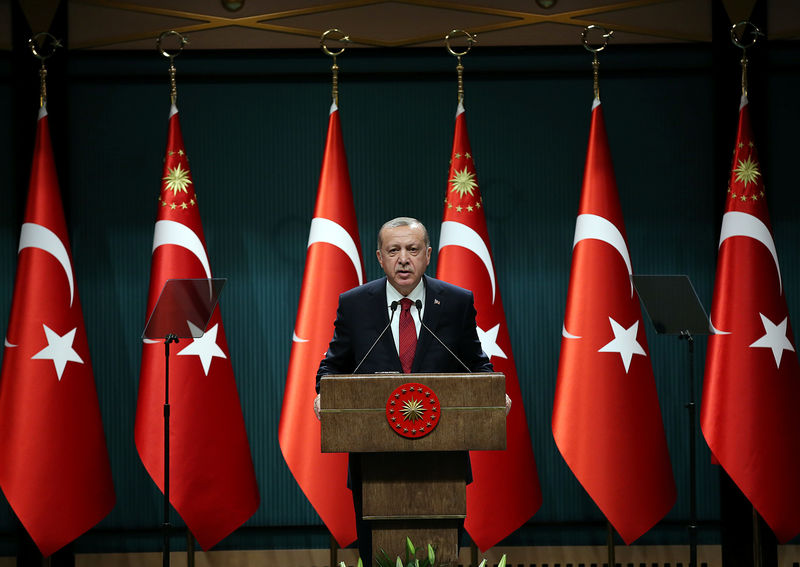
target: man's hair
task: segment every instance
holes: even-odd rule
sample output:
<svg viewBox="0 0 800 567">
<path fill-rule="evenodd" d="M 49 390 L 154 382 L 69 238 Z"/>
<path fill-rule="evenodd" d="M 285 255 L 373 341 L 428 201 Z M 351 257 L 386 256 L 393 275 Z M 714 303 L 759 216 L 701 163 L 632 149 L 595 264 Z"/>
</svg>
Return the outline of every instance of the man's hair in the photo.
<svg viewBox="0 0 800 567">
<path fill-rule="evenodd" d="M 416 227 L 417 226 L 421 228 L 423 232 L 424 242 L 426 248 L 430 247 L 430 240 L 428 232 L 425 226 L 417 219 L 410 217 L 397 217 L 384 223 L 378 232 L 377 239 L 377 249 L 381 251 L 382 245 L 382 230 L 390 228 L 394 228 L 402 226 Z"/>
</svg>

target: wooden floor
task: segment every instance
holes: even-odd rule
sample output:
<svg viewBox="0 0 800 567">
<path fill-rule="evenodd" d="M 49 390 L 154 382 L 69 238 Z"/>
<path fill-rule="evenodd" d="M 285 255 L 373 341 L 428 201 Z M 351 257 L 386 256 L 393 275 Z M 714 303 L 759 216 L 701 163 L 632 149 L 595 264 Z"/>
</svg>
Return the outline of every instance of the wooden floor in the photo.
<svg viewBox="0 0 800 567">
<path fill-rule="evenodd" d="M 533 547 L 521 547 L 493 548 L 479 556 L 479 561 L 485 557 L 488 565 L 496 565 L 505 552 L 509 567 L 596 567 L 602 567 L 607 563 L 608 553 L 606 547 L 598 546 L 555 547 L 537 546 Z M 311 550 L 257 550 L 245 551 L 195 552 L 194 564 L 198 567 L 330 567 L 330 553 L 328 549 Z M 615 548 L 615 562 L 622 567 L 688 567 L 689 546 L 635 546 L 619 546 Z M 80 555 L 76 556 L 76 567 L 159 567 L 162 563 L 161 553 L 141 554 L 114 554 Z M 722 567 L 720 546 L 698 546 L 698 562 L 701 567 Z M 350 567 L 355 564 L 356 550 L 339 550 L 337 561 L 344 561 Z M 187 557 L 185 552 L 173 552 L 170 564 L 175 567 L 187 567 Z M 470 561 L 470 549 L 462 548 L 459 565 L 467 567 Z M 792 566 L 792 560 L 787 557 L 787 561 L 779 560 L 780 565 Z M 800 557 L 800 551 L 794 548 L 793 553 Z M 1 562 L 0 567 L 7 567 Z"/>
<path fill-rule="evenodd" d="M 520 547 L 493 548 L 479 556 L 479 561 L 485 557 L 489 566 L 496 565 L 503 554 L 507 554 L 507 566 L 515 567 L 607 567 L 607 548 L 599 546 L 556 547 L 552 546 Z M 330 553 L 328 549 L 301 550 L 263 550 L 195 552 L 194 563 L 195 567 L 330 567 Z M 621 567 L 688 567 L 688 546 L 635 546 L 619 546 L 615 548 L 615 561 Z M 123 554 L 80 554 L 76 556 L 76 567 L 158 567 L 162 565 L 162 555 L 158 553 L 127 553 Z M 722 567 L 721 546 L 698 546 L 698 561 L 701 567 Z M 800 545 L 784 545 L 778 547 L 778 564 L 782 567 L 800 567 Z M 356 549 L 338 550 L 337 562 L 344 561 L 348 567 L 354 567 L 356 558 Z M 171 567 L 188 567 L 186 552 L 172 552 Z M 463 567 L 469 567 L 470 553 L 469 548 L 462 548 L 459 565 Z M 0 567 L 17 567 L 15 557 L 0 557 Z M 46 560 L 42 567 L 47 567 Z"/>
</svg>

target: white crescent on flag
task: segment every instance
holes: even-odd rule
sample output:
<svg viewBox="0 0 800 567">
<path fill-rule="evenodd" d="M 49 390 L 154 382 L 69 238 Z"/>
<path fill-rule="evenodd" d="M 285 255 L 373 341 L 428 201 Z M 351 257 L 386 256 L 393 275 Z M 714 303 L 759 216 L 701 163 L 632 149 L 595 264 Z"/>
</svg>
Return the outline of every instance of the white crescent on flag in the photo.
<svg viewBox="0 0 800 567">
<path fill-rule="evenodd" d="M 155 223 L 154 235 L 152 251 L 154 253 L 157 248 L 163 245 L 176 245 L 184 248 L 193 254 L 200 262 L 209 280 L 211 277 L 210 262 L 204 246 L 197 234 L 185 225 L 174 221 L 166 220 L 160 220 Z M 142 339 L 145 344 L 154 344 L 160 342 L 152 339 Z"/>
<path fill-rule="evenodd" d="M 441 226 L 439 249 L 439 254 L 447 246 L 459 246 L 471 251 L 482 261 L 485 266 L 491 282 L 492 290 L 492 304 L 494 304 L 496 291 L 495 275 L 490 252 L 484 241 L 478 233 L 471 228 L 461 223 L 453 221 L 444 221 Z"/>
<path fill-rule="evenodd" d="M 629 278 L 632 276 L 632 267 L 628 250 L 624 238 L 619 230 L 615 225 L 605 218 L 598 215 L 590 214 L 582 214 L 577 216 L 573 246 L 573 250 L 580 241 L 590 239 L 598 240 L 606 243 L 613 247 L 619 253 L 625 264 L 628 272 Z M 570 339 L 578 339 L 582 337 L 571 334 L 562 323 L 562 337 Z M 630 282 L 631 288 L 631 297 L 633 297 L 633 284 L 631 278 Z"/>
<path fill-rule="evenodd" d="M 777 253 L 774 241 L 771 233 L 767 226 L 759 219 L 751 214 L 735 211 L 731 211 L 724 214 L 722 221 L 719 244 L 720 248 L 726 239 L 737 236 L 743 236 L 752 238 L 763 244 L 771 254 L 774 261 L 779 281 L 780 292 L 782 295 L 782 282 Z"/>
<path fill-rule="evenodd" d="M 40 249 L 52 255 L 62 266 L 66 274 L 69 283 L 70 291 L 70 306 L 71 308 L 74 296 L 74 286 L 73 275 L 69 255 L 62 241 L 56 234 L 46 227 L 33 223 L 23 223 L 21 230 L 18 253 L 28 247 Z"/>
<path fill-rule="evenodd" d="M 359 285 L 363 284 L 363 275 L 358 248 L 349 232 L 337 223 L 329 219 L 320 217 L 316 217 L 312 219 L 307 247 L 309 248 L 316 243 L 328 243 L 342 250 L 348 257 L 352 263 L 357 275 Z M 293 342 L 308 342 L 308 339 L 304 339 L 297 335 L 295 330 L 293 333 Z"/>
<path fill-rule="evenodd" d="M 206 274 L 207 278 L 211 279 L 211 273 L 209 260 L 202 242 L 198 236 L 189 228 L 185 225 L 174 221 L 164 220 L 155 222 L 154 237 L 152 251 L 154 252 L 160 246 L 169 244 L 179 246 L 184 248 L 191 252 L 200 262 Z"/>
<path fill-rule="evenodd" d="M 758 218 L 750 214 L 737 211 L 729 211 L 723 215 L 723 217 L 718 248 L 720 248 L 725 240 L 737 236 L 742 236 L 751 238 L 763 244 L 771 254 L 775 264 L 779 282 L 780 293 L 782 294 L 782 281 L 775 244 L 771 233 L 766 225 Z M 714 334 L 725 335 L 731 334 L 731 332 L 719 330 L 714 326 L 713 321 L 710 321 L 711 329 Z"/>
<path fill-rule="evenodd" d="M 602 241 L 616 249 L 625 263 L 629 276 L 632 276 L 632 266 L 628 250 L 624 238 L 618 228 L 608 220 L 601 216 L 590 214 L 582 214 L 577 216 L 573 249 L 580 241 L 588 239 L 594 239 Z M 631 278 L 630 282 L 631 288 L 631 297 L 633 297 L 633 284 Z"/>
<path fill-rule="evenodd" d="M 320 217 L 316 217 L 312 219 L 307 247 L 311 248 L 311 245 L 318 242 L 322 242 L 331 244 L 342 250 L 350 259 L 356 271 L 359 285 L 363 284 L 363 277 L 359 253 L 358 249 L 350 233 L 337 223 L 329 219 Z"/>
</svg>

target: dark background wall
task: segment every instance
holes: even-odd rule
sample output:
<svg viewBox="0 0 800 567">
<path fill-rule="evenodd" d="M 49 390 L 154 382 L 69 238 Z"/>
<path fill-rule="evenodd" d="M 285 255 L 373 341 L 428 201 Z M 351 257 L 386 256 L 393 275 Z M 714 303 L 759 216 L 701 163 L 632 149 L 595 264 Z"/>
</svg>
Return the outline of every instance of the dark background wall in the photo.
<svg viewBox="0 0 800 567">
<path fill-rule="evenodd" d="M 214 274 L 229 279 L 222 298 L 223 315 L 262 497 L 258 513 L 219 547 L 324 547 L 329 543 L 319 520 L 290 475 L 278 448 L 277 430 L 330 103 L 330 60 L 319 51 L 202 53 L 188 50 L 176 59 L 180 116 Z M 468 126 L 523 395 L 528 418 L 544 496 L 543 507 L 508 544 L 603 544 L 606 534 L 601 514 L 569 471 L 554 445 L 550 424 L 573 235 L 585 155 L 592 98 L 591 57 L 578 43 L 570 48 L 476 49 L 464 59 Z M 117 506 L 98 528 L 75 542 L 77 551 L 160 549 L 161 496 L 140 463 L 132 440 L 153 228 L 156 213 L 169 106 L 167 61 L 153 53 L 61 53 L 51 72 L 50 117 L 74 259 L 117 492 Z M 612 46 L 601 55 L 601 94 L 635 273 L 648 274 L 688 273 L 706 309 L 710 309 L 718 233 L 739 102 L 738 50 L 702 45 L 650 47 Z M 402 214 L 417 216 L 429 227 L 436 251 L 456 107 L 455 61 L 443 49 L 351 50 L 340 58 L 340 110 L 368 279 L 381 274 L 373 255 L 375 231 L 384 220 Z M 800 50 L 795 44 L 763 44 L 749 85 L 755 127 L 791 318 L 800 320 L 800 283 L 796 142 L 800 119 Z M 5 117 L 0 140 L 0 326 L 8 319 L 36 117 L 36 62 L 20 63 L 18 55 L 0 60 L 0 107 Z M 688 513 L 687 346 L 673 337 L 657 336 L 648 321 L 647 332 L 679 495 L 674 509 L 640 543 L 684 543 Z M 698 431 L 698 503 L 701 543 L 719 543 L 720 500 L 718 472 Z M 0 554 L 14 554 L 15 519 L 0 496 Z M 699 403 L 706 340 L 697 338 L 695 396 Z M 34 95 L 22 101 L 15 80 Z"/>
</svg>

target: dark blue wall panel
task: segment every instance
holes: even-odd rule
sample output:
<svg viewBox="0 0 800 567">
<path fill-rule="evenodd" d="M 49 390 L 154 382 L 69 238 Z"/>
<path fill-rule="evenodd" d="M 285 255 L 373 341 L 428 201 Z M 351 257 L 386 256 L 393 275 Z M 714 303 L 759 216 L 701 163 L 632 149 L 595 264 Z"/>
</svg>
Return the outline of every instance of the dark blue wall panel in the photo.
<svg viewBox="0 0 800 567">
<path fill-rule="evenodd" d="M 178 104 L 214 275 L 229 279 L 222 298 L 222 311 L 262 495 L 261 509 L 226 546 L 327 545 L 319 521 L 286 468 L 277 443 L 278 422 L 330 105 L 330 59 L 317 52 L 194 53 L 187 49 L 178 60 Z M 590 56 L 579 47 L 531 50 L 476 50 L 464 59 L 468 125 L 523 396 L 539 469 L 545 503 L 530 525 L 508 541 L 519 544 L 604 543 L 603 517 L 567 468 L 553 441 L 550 425 L 573 236 L 587 142 L 592 94 Z M 166 60 L 153 54 L 70 53 L 66 93 L 69 115 L 50 127 L 68 125 L 68 146 L 54 148 L 69 161 L 69 177 L 63 181 L 75 263 L 118 496 L 116 508 L 100 525 L 106 539 L 83 538 L 85 549 L 160 549 L 158 537 L 144 538 L 126 530 L 156 529 L 161 519 L 161 497 L 139 461 L 133 441 L 140 349 L 169 104 Z M 634 268 L 638 273 L 688 273 L 708 310 L 713 287 L 720 193 L 713 157 L 718 140 L 712 115 L 717 104 L 730 109 L 729 121 L 737 121 L 738 91 L 716 99 L 709 47 L 612 47 L 601 55 L 601 94 Z M 376 229 L 388 218 L 402 214 L 417 216 L 427 224 L 436 250 L 452 140 L 456 99 L 455 60 L 443 50 L 353 50 L 340 57 L 340 110 L 368 278 L 381 274 L 373 254 Z M 751 98 L 768 97 L 765 131 L 758 133 L 791 317 L 800 318 L 797 205 L 793 152 L 800 116 L 794 97 L 798 87 L 797 48 L 775 49 L 764 85 L 751 84 Z M 679 495 L 666 521 L 641 540 L 650 543 L 682 543 L 688 512 L 688 441 L 686 409 L 689 389 L 685 344 L 672 337 L 657 336 L 648 322 L 647 331 Z M 15 147 L 7 129 L 0 133 L 0 191 L 13 206 L 0 209 L 0 320 L 7 321 L 15 267 L 20 204 L 11 195 L 10 161 L 30 162 L 31 149 Z M 698 506 L 702 522 L 719 520 L 717 474 L 698 431 Z M 699 403 L 706 339 L 697 339 L 695 397 Z M 9 71 L 0 85 L 0 108 L 10 109 Z M 270 539 L 255 528 L 287 529 L 308 528 Z M 0 505 L 0 531 L 12 530 L 11 518 L 4 501 Z M 713 529 L 700 537 L 717 542 Z"/>
</svg>

